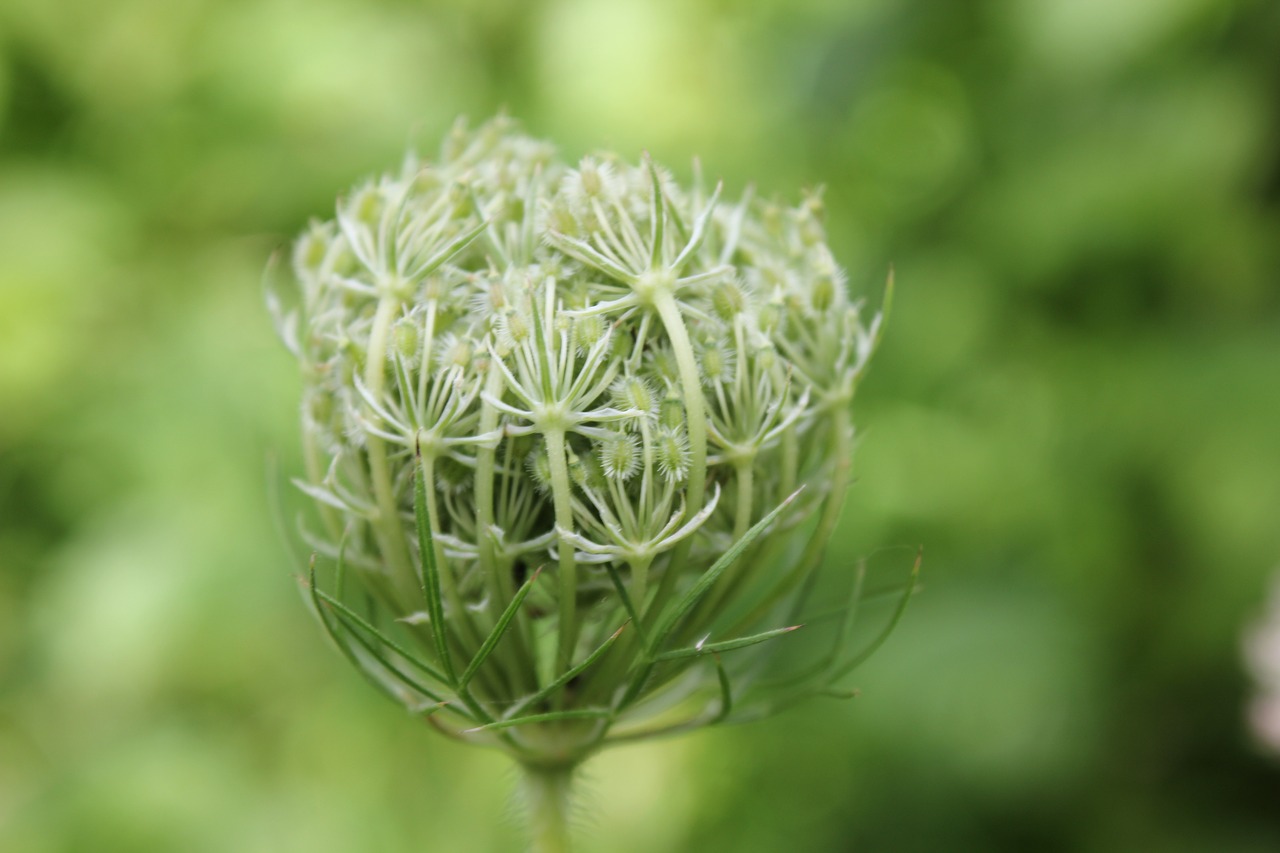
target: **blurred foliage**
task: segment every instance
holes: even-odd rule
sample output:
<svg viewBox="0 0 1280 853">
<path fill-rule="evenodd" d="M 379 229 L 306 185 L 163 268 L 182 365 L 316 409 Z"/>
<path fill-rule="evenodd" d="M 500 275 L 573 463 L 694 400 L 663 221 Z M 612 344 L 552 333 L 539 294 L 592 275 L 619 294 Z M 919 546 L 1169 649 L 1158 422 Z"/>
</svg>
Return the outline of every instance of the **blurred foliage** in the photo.
<svg viewBox="0 0 1280 853">
<path fill-rule="evenodd" d="M 1280 6 L 1268 0 L 977 0 L 755 0 L 425 0 L 0 0 L 0 848 L 10 852 L 517 850 L 519 830 L 502 816 L 510 782 L 502 759 L 446 743 L 370 692 L 323 643 L 295 593 L 287 551 L 270 518 L 268 456 L 295 472 L 297 376 L 268 324 L 258 281 L 267 258 L 359 176 L 396 164 L 406 142 L 430 148 L 457 112 L 482 118 L 503 106 L 574 156 L 605 145 L 633 157 L 644 147 L 685 174 L 693 152 L 736 193 L 752 181 L 767 195 L 825 182 L 832 240 L 857 291 L 875 300 L 891 262 L 900 286 L 886 344 L 859 396 L 860 471 L 832 568 L 871 554 L 873 569 L 895 570 L 924 542 L 926 588 L 885 650 L 860 672 L 861 699 L 808 706 L 766 723 L 607 754 L 590 766 L 584 850 L 895 850 L 1263 851 L 1280 849 L 1280 765 L 1254 747 L 1244 726 L 1239 640 L 1280 557 Z"/>
</svg>

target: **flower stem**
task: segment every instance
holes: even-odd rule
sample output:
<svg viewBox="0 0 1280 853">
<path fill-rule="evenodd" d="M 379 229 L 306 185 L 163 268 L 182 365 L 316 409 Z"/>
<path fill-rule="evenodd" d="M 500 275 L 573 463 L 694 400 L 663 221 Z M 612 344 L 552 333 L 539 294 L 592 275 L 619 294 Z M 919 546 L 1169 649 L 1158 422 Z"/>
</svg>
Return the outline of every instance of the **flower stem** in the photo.
<svg viewBox="0 0 1280 853">
<path fill-rule="evenodd" d="M 702 508 L 707 470 L 707 436 L 705 404 L 701 388 L 700 372 L 678 303 L 672 293 L 664 291 L 655 296 L 654 304 L 668 334 L 677 365 L 684 405 L 690 454 L 686 498 L 689 515 L 695 514 Z M 673 592 L 680 574 L 679 570 L 668 570 L 659 582 L 657 591 L 645 614 L 659 612 Z M 681 566 L 688 554 L 693 538 L 687 538 L 678 544 L 672 554 L 669 565 L 673 567 Z"/>
<path fill-rule="evenodd" d="M 523 782 L 525 800 L 532 837 L 531 853 L 570 853 L 570 795 L 574 766 L 539 766 L 525 765 Z"/>
<path fill-rule="evenodd" d="M 496 446 L 486 445 L 479 446 L 476 456 L 474 488 L 478 561 L 496 614 L 502 603 L 510 600 L 516 594 L 511 572 L 499 562 L 491 532 L 495 517 L 494 498 L 496 473 Z M 521 684 L 530 691 L 536 690 L 536 669 L 530 650 L 533 644 L 528 614 L 522 609 L 517 615 L 516 630 L 512 632 L 513 646 L 512 651 L 496 650 L 506 666 L 512 683 Z M 482 435 L 494 431 L 499 424 L 499 412 L 493 405 L 482 398 L 479 431 Z M 502 397 L 504 382 L 500 371 L 491 367 L 487 376 L 485 389 L 492 400 Z"/>
<path fill-rule="evenodd" d="M 374 520 L 374 532 L 385 558 L 394 567 L 393 583 L 404 602 L 417 602 L 418 589 L 399 515 L 398 502 L 389 471 L 386 448 L 383 439 L 369 432 L 366 436 L 366 446 L 377 510 Z M 364 378 L 371 397 L 376 398 L 381 395 L 385 383 L 386 353 L 391 325 L 402 304 L 399 299 L 385 294 L 379 300 L 369 339 Z"/>
<path fill-rule="evenodd" d="M 556 659 L 558 668 L 563 671 L 571 665 L 574 646 L 577 635 L 576 609 L 577 591 L 577 576 L 574 549 L 569 543 L 561 542 L 559 546 L 559 579 L 560 583 L 559 618 L 559 636 Z M 560 429 L 547 429 L 544 434 L 550 466 L 556 527 L 572 532 L 574 524 L 571 503 L 571 483 L 567 465 L 565 433 Z"/>
<path fill-rule="evenodd" d="M 701 388 L 701 375 L 678 303 L 671 293 L 664 292 L 655 297 L 655 306 L 669 336 L 682 388 L 690 453 L 687 499 L 690 514 L 698 512 L 702 507 L 707 469 L 707 436 L 705 406 Z M 686 550 L 683 544 L 680 549 L 682 553 Z"/>
</svg>

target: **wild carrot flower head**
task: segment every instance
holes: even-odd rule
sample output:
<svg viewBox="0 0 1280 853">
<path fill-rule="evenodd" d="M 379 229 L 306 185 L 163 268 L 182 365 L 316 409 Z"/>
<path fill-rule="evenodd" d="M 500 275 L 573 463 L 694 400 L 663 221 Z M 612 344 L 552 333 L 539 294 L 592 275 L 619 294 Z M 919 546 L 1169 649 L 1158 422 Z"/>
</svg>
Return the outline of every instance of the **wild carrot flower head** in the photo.
<svg viewBox="0 0 1280 853">
<path fill-rule="evenodd" d="M 321 619 L 345 654 L 396 699 L 452 735 L 503 747 L 527 763 L 573 763 L 608 742 L 765 712 L 778 703 L 760 664 L 793 624 L 796 595 L 816 568 L 848 485 L 852 435 L 849 404 L 878 337 L 880 316 L 865 320 L 826 244 L 816 195 L 792 207 L 751 198 L 723 200 L 721 187 L 682 186 L 646 156 L 638 165 L 606 153 L 566 166 L 551 147 L 499 118 L 472 132 L 456 126 L 433 162 L 409 157 L 400 170 L 359 185 L 339 202 L 334 219 L 315 223 L 298 239 L 292 260 L 300 294 L 288 311 L 273 299 L 282 336 L 301 363 L 305 382 L 302 417 L 306 472 L 297 485 L 317 502 L 319 522 L 308 532 L 319 560 L 307 587 Z M 836 654 L 784 688 L 786 700 L 827 687 L 846 660 Z"/>
</svg>

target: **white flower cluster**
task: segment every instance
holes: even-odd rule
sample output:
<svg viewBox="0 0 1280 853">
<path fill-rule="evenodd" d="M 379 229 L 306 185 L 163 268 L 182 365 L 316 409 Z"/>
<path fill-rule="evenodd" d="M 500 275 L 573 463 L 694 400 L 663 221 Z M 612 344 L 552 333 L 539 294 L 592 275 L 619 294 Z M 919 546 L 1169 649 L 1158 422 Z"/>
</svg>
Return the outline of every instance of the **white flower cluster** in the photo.
<svg viewBox="0 0 1280 853">
<path fill-rule="evenodd" d="M 454 715 L 475 738 L 489 736 L 531 761 L 549 752 L 575 759 L 646 715 L 710 687 L 709 712 L 724 717 L 733 698 L 719 654 L 777 636 L 772 626 L 816 564 L 843 501 L 852 449 L 851 398 L 876 341 L 880 317 L 865 325 L 826 244 L 817 196 L 790 208 L 746 196 L 736 204 L 721 200 L 720 188 L 683 188 L 647 158 L 636 166 L 607 154 L 564 166 L 551 147 L 498 118 L 472 132 L 457 126 L 434 163 L 409 158 L 399 172 L 360 185 L 339 203 L 335 219 L 314 223 L 296 244 L 293 263 L 301 298 L 292 312 L 276 307 L 281 335 L 303 365 L 304 490 L 318 503 L 322 524 L 310 534 L 317 553 L 344 566 L 316 604 L 352 658 L 405 703 L 439 720 Z M 550 726 L 558 733 L 554 750 L 538 740 Z"/>
</svg>

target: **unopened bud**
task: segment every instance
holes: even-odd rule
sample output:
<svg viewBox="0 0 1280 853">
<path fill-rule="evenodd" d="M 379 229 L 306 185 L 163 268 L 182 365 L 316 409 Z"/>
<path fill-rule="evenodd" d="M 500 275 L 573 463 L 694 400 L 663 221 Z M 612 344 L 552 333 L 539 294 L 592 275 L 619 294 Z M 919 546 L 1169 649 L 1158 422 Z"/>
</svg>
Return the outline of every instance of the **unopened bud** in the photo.
<svg viewBox="0 0 1280 853">
<path fill-rule="evenodd" d="M 605 476 L 618 480 L 626 480 L 635 474 L 639 465 L 639 443 L 633 434 L 615 432 L 598 442 L 597 451 L 601 468 Z"/>
<path fill-rule="evenodd" d="M 393 340 L 396 351 L 405 359 L 412 359 L 417 355 L 420 338 L 419 330 L 416 323 L 408 318 L 403 318 L 393 326 Z"/>
<path fill-rule="evenodd" d="M 687 435 L 678 429 L 665 427 L 659 432 L 655 445 L 655 459 L 659 470 L 663 477 L 670 482 L 682 482 L 687 478 L 689 467 L 689 448 Z"/>
</svg>

